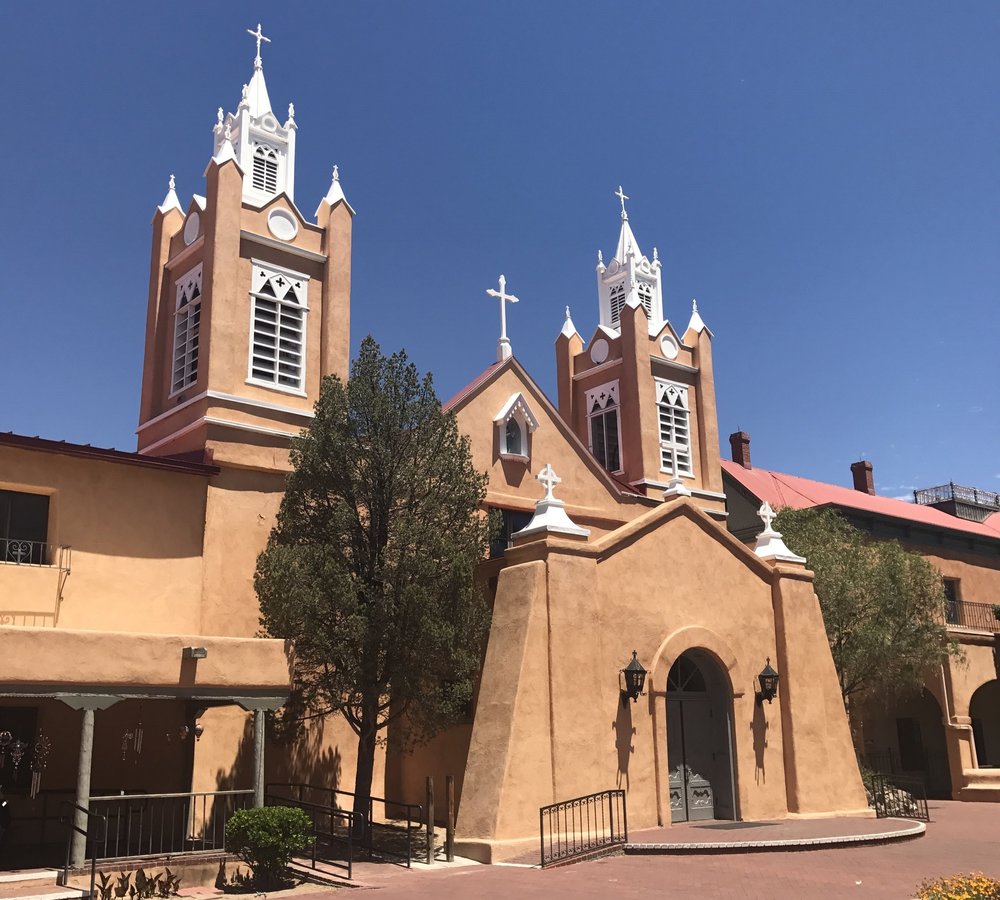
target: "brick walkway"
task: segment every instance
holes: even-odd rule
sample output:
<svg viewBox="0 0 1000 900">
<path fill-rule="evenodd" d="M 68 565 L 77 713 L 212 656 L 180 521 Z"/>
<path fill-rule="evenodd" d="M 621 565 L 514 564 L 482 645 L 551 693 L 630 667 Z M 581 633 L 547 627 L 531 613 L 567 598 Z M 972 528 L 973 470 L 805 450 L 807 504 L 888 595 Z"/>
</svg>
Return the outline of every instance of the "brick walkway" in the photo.
<svg viewBox="0 0 1000 900">
<path fill-rule="evenodd" d="M 932 876 L 977 870 L 1000 878 L 1000 804 L 944 802 L 931 802 L 931 822 L 924 837 L 900 843 L 821 850 L 745 854 L 670 856 L 621 856 L 549 870 L 502 866 L 469 866 L 444 870 L 412 871 L 389 866 L 376 873 L 365 873 L 365 885 L 379 891 L 373 900 L 428 897 L 497 898 L 588 897 L 647 898 L 652 896 L 784 900 L 808 898 L 910 898 L 919 881 Z M 311 893 L 310 900 L 341 898 L 343 891 Z"/>
</svg>

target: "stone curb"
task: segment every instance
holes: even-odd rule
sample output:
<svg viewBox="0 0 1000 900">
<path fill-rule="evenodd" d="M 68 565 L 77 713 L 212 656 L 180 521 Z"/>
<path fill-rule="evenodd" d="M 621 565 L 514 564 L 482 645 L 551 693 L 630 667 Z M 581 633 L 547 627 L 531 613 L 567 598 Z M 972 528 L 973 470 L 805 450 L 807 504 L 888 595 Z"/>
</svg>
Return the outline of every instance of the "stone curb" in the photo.
<svg viewBox="0 0 1000 900">
<path fill-rule="evenodd" d="M 672 843 L 629 843 L 625 845 L 625 853 L 631 855 L 676 854 L 741 853 L 776 851 L 793 851 L 826 849 L 831 847 L 886 843 L 898 840 L 916 839 L 926 833 L 926 825 L 920 821 L 905 829 L 871 834 L 834 836 L 780 840 L 728 842 Z"/>
</svg>

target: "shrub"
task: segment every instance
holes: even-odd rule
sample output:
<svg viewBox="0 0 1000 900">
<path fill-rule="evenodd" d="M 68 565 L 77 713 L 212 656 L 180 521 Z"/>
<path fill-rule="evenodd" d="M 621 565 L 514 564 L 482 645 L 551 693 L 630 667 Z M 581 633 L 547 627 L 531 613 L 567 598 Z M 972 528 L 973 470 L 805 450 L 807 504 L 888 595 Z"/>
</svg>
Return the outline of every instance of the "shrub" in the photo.
<svg viewBox="0 0 1000 900">
<path fill-rule="evenodd" d="M 235 811 L 225 826 L 225 850 L 239 856 L 253 871 L 255 887 L 265 889 L 279 886 L 293 855 L 308 848 L 312 841 L 312 822 L 303 810 L 290 807 L 273 806 Z"/>
<path fill-rule="evenodd" d="M 1000 882 L 981 873 L 971 873 L 925 881 L 918 887 L 917 900 L 1000 900 Z"/>
</svg>

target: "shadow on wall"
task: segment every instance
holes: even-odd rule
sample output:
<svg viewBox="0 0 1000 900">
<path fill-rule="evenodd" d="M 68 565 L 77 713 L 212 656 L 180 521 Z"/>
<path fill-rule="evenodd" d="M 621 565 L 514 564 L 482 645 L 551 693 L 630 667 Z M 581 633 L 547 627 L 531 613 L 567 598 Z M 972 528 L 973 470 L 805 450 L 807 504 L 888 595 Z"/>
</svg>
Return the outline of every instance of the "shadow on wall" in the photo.
<svg viewBox="0 0 1000 900">
<path fill-rule="evenodd" d="M 636 730 L 632 723 L 631 705 L 616 697 L 618 709 L 616 719 L 612 724 L 612 728 L 616 733 L 615 744 L 617 751 L 617 787 L 621 788 L 624 781 L 625 789 L 629 791 L 629 771 L 630 757 L 635 751 L 633 740 Z"/>
<path fill-rule="evenodd" d="M 755 760 L 755 782 L 759 784 L 766 783 L 765 758 L 765 752 L 767 745 L 767 733 L 769 725 L 765 716 L 762 704 L 755 702 L 753 716 L 750 726 L 752 737 Z"/>
<path fill-rule="evenodd" d="M 296 728 L 276 728 L 273 717 L 268 715 L 265 752 L 265 783 L 281 783 L 298 782 L 338 790 L 341 786 L 342 760 L 339 748 L 324 741 L 325 719 L 311 719 Z M 252 787 L 254 747 L 253 734 L 253 715 L 247 715 L 234 764 L 228 770 L 218 769 L 216 775 L 217 790 L 231 790 Z"/>
</svg>

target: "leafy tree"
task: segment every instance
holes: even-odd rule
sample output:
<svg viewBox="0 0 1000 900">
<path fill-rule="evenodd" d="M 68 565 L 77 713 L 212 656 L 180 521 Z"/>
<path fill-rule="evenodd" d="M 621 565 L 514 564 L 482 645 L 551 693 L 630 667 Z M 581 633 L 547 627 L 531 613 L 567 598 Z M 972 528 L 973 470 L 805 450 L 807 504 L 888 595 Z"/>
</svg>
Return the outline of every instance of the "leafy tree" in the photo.
<svg viewBox="0 0 1000 900">
<path fill-rule="evenodd" d="M 774 523 L 792 550 L 805 557 L 815 576 L 815 589 L 818 596 L 845 703 L 850 711 L 852 700 L 874 695 L 888 696 L 920 686 L 927 670 L 939 664 L 948 655 L 961 655 L 957 643 L 949 640 L 945 624 L 945 598 L 941 576 L 937 569 L 917 553 L 907 550 L 894 541 L 872 539 L 848 523 L 835 509 L 781 509 Z"/>
<path fill-rule="evenodd" d="M 458 432 L 455 416 L 442 410 L 429 375 L 421 379 L 403 351 L 386 358 L 370 335 L 363 343 L 346 385 L 334 375 L 324 378 L 312 425 L 291 443 L 292 472 L 267 547 L 258 559 L 255 580 L 265 633 L 294 640 L 296 692 L 311 716 L 341 712 L 359 737 L 354 810 L 367 814 L 376 746 L 386 725 L 405 716 L 405 738 L 419 741 L 459 719 L 469 704 L 489 621 L 488 601 L 474 583 L 473 572 L 488 548 L 490 528 L 481 511 L 488 478 L 473 468 L 468 440 Z"/>
</svg>

